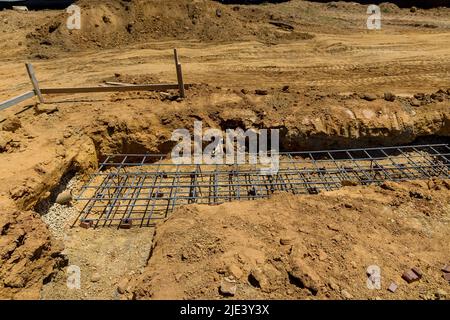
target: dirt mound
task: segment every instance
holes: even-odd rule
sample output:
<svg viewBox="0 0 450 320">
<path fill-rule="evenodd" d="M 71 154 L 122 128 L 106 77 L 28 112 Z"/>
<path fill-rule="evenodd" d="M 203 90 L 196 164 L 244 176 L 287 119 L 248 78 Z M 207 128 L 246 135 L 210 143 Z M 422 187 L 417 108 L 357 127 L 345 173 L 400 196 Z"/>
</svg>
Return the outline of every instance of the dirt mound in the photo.
<svg viewBox="0 0 450 320">
<path fill-rule="evenodd" d="M 449 286 L 442 276 L 441 268 L 448 262 L 449 256 L 445 248 L 449 236 L 450 186 L 449 182 L 431 181 L 398 184 L 390 183 L 384 187 L 350 187 L 316 196 L 278 195 L 269 200 L 237 202 L 216 206 L 205 206 L 195 205 L 179 209 L 164 223 L 157 227 L 153 251 L 147 267 L 142 275 L 134 278 L 130 285 L 128 297 L 140 299 L 162 299 L 166 298 L 189 299 L 217 299 L 226 296 L 241 299 L 306 299 L 310 298 L 327 299 L 377 298 L 394 299 L 435 299 L 437 293 Z M 381 290 L 372 290 L 367 287 L 367 267 L 375 265 L 381 269 Z M 404 271 L 416 266 L 423 271 L 423 280 L 408 285 L 401 277 Z M 395 294 L 385 290 L 393 281 L 399 286 Z"/>
<path fill-rule="evenodd" d="M 355 2 L 368 5 L 373 4 L 385 4 L 391 3 L 401 7 L 410 7 L 415 6 L 423 8 L 445 7 L 450 5 L 448 0 L 393 0 L 389 1 L 381 0 L 357 0 L 359 1 L 351 0 L 343 0 L 343 2 Z M 334 2 L 336 1 L 320 0 L 310 0 L 316 2 Z"/>
<path fill-rule="evenodd" d="M 56 270 L 68 264 L 66 260 L 59 252 L 63 250 L 56 241 L 52 241 L 46 227 L 37 214 L 29 211 L 9 210 L 2 208 L 0 220 L 0 299 L 39 299 L 43 282 L 48 282 Z"/>
<path fill-rule="evenodd" d="M 161 41 L 175 39 L 189 39 L 201 41 L 231 41 L 249 39 L 255 39 L 267 42 L 276 42 L 295 39 L 310 39 L 311 35 L 292 30 L 288 31 L 268 23 L 268 18 L 258 14 L 254 15 L 249 19 L 245 12 L 255 10 L 249 9 L 243 10 L 244 14 L 240 13 L 239 7 L 232 7 L 208 0 L 194 1 L 184 0 L 166 1 L 158 0 L 150 1 L 142 0 L 122 1 L 118 0 L 110 1 L 98 1 L 94 4 L 90 1 L 83 0 L 76 2 L 81 8 L 81 30 L 69 30 L 66 25 L 68 14 L 62 13 L 28 35 L 29 47 L 34 53 L 39 52 L 46 54 L 59 48 L 71 51 L 89 48 L 109 48 L 155 40 Z"/>
</svg>

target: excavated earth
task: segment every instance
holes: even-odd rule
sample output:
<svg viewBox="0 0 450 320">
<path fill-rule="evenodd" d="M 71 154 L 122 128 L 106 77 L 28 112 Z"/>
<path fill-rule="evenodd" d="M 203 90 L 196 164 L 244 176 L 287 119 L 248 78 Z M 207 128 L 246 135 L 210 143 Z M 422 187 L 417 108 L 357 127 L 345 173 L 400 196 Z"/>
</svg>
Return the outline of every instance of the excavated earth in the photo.
<svg viewBox="0 0 450 320">
<path fill-rule="evenodd" d="M 31 60 L 42 87 L 99 85 L 105 81 L 137 83 L 176 82 L 171 48 L 178 47 L 186 81 L 193 84 L 183 101 L 175 93 L 145 92 L 46 96 L 46 104 L 30 101 L 0 112 L 0 251 L 0 299 L 65 299 L 224 298 L 224 287 L 235 287 L 234 298 L 319 299 L 385 298 L 394 299 L 448 299 L 449 286 L 439 270 L 450 261 L 450 253 L 446 241 L 450 234 L 450 181 L 420 181 L 380 186 L 357 186 L 313 196 L 280 194 L 266 200 L 234 202 L 213 207 L 194 205 L 179 208 L 157 227 L 127 230 L 71 228 L 81 208 L 78 202 L 63 206 L 53 203 L 63 189 L 76 194 L 104 156 L 111 153 L 170 153 L 172 131 L 181 128 L 193 129 L 194 120 L 202 120 L 205 128 L 280 128 L 281 149 L 291 151 L 436 142 L 450 142 L 450 10 L 444 8 L 413 11 L 385 4 L 383 30 L 366 31 L 366 6 L 339 2 L 326 4 L 297 1 L 266 5 L 226 6 L 214 1 L 154 1 L 148 6 L 145 1 L 79 1 L 85 23 L 80 31 L 64 29 L 66 15 L 61 11 L 0 11 L 0 39 L 4 47 L 0 75 L 0 101 L 31 89 L 23 63 Z M 366 270 L 371 264 L 381 267 L 382 290 L 368 290 Z M 67 267 L 75 265 L 81 268 L 81 290 L 67 288 Z M 418 266 L 424 274 L 420 281 L 409 285 L 400 278 L 404 270 Z M 400 286 L 394 294 L 385 290 L 393 281 Z"/>
</svg>

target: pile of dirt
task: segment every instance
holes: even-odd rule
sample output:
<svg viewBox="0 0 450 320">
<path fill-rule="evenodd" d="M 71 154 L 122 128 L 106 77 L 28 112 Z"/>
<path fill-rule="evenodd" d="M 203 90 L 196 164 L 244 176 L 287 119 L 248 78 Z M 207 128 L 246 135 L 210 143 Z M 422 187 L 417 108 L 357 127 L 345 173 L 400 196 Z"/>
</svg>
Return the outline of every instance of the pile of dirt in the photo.
<svg viewBox="0 0 450 320">
<path fill-rule="evenodd" d="M 62 251 L 62 243 L 52 240 L 45 225 L 40 219 L 39 215 L 33 212 L 29 211 L 10 210 L 2 207 L 0 219 L 0 298 L 5 299 L 39 299 L 42 286 L 44 282 L 49 282 L 58 269 L 64 267 L 67 263 L 66 258 L 59 253 Z"/>
<path fill-rule="evenodd" d="M 213 41 L 219 41 L 223 42 L 250 39 L 255 39 L 267 42 L 277 42 L 285 40 L 304 39 L 311 39 L 311 35 L 293 30 L 288 31 L 268 23 L 268 18 L 261 22 L 259 16 L 253 20 L 241 15 L 239 7 L 231 7 L 209 0 L 194 1 L 186 0 L 163 1 L 159 0 L 150 1 L 142 0 L 123 1 L 119 0 L 97 1 L 94 5 L 91 1 L 81 0 L 75 3 L 81 7 L 81 30 L 69 30 L 66 25 L 68 14 L 62 13 L 28 35 L 28 44 L 30 51 L 35 54 L 50 55 L 52 50 L 61 49 L 69 51 L 81 50 L 88 48 L 110 48 L 142 43 L 146 41 L 155 40 L 190 39 L 204 42 Z"/>
<path fill-rule="evenodd" d="M 389 1 L 381 0 L 357 0 L 359 1 L 351 0 L 342 0 L 345 2 L 355 2 L 368 5 L 373 4 L 394 4 L 401 7 L 406 7 L 406 8 L 410 7 L 415 6 L 422 8 L 427 8 L 442 7 L 449 6 L 448 0 L 426 0 L 428 1 L 420 0 L 393 0 Z M 328 2 L 335 3 L 335 1 L 321 0 L 310 0 L 316 2 Z"/>
<path fill-rule="evenodd" d="M 450 257 L 446 248 L 450 232 L 450 181 L 428 181 L 430 182 L 388 183 L 380 187 L 349 187 L 316 196 L 281 194 L 267 200 L 237 202 L 214 206 L 190 205 L 175 211 L 168 220 L 157 227 L 151 258 L 143 274 L 132 278 L 128 288 L 127 297 L 137 299 L 216 299 L 230 297 L 237 299 L 441 299 L 448 298 L 449 286 L 441 270 L 449 261 Z M 368 287 L 368 266 L 380 267 L 381 289 L 373 290 Z M 414 267 L 420 269 L 423 274 L 422 280 L 409 284 L 402 278 L 402 273 Z M 393 281 L 399 288 L 393 293 L 386 290 Z"/>
</svg>

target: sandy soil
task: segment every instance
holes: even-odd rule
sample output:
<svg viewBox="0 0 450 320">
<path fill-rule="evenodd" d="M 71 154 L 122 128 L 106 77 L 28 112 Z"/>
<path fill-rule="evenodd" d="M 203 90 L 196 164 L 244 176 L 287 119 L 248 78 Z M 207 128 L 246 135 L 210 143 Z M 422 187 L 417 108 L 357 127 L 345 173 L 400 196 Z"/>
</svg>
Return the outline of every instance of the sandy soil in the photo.
<svg viewBox="0 0 450 320">
<path fill-rule="evenodd" d="M 299 196 L 280 194 L 269 200 L 232 203 L 216 206 L 190 206 L 179 209 L 162 225 L 157 228 L 154 246 L 151 257 L 143 275 L 134 278 L 128 296 L 140 299 L 197 299 L 201 298 L 270 299 L 435 299 L 441 291 L 448 290 L 448 284 L 443 278 L 442 268 L 448 259 L 446 244 L 449 235 L 450 185 L 438 183 L 422 183 L 388 184 L 385 189 L 378 187 L 351 187 L 317 196 Z M 367 287 L 367 267 L 377 265 L 381 271 L 381 290 L 372 290 Z M 401 277 L 404 271 L 413 267 L 419 267 L 424 274 L 422 280 L 408 285 Z M 394 294 L 386 290 L 393 281 L 399 286 Z M 413 189 L 425 196 L 421 199 L 413 198 L 409 192 Z M 234 287 L 235 294 L 229 294 L 229 286 Z"/>
<path fill-rule="evenodd" d="M 152 239 L 153 229 L 124 232 L 66 229 L 68 237 L 58 241 L 34 210 L 42 200 L 54 201 L 57 187 L 64 175 L 74 171 L 83 179 L 106 153 L 165 153 L 171 149 L 170 135 L 174 128 L 192 128 L 193 120 L 200 119 L 213 128 L 281 128 L 283 149 L 288 150 L 402 144 L 418 141 L 449 141 L 450 131 L 450 9 L 411 10 L 383 4 L 383 29 L 378 31 L 366 31 L 366 6 L 349 3 L 322 4 L 296 0 L 285 3 L 254 6 L 225 6 L 215 2 L 176 0 L 169 5 L 175 19 L 168 20 L 167 1 L 133 1 L 128 11 L 120 1 L 82 1 L 84 29 L 70 33 L 64 27 L 66 16 L 62 11 L 17 12 L 0 10 L 0 40 L 4 47 L 0 69 L 0 101 L 31 89 L 23 63 L 33 62 L 41 87 L 100 85 L 104 81 L 144 82 L 174 82 L 176 78 L 171 49 L 178 47 L 187 82 L 195 84 L 184 101 L 176 101 L 176 91 L 169 96 L 155 92 L 61 96 L 46 96 L 47 104 L 37 105 L 33 100 L 0 112 L 0 204 L 3 214 L 0 221 L 2 252 L 0 256 L 0 298 L 116 298 L 118 283 L 129 291 L 120 298 L 142 298 L 161 297 L 154 285 L 171 287 L 172 298 L 219 298 L 216 285 L 223 280 L 218 265 L 183 262 L 182 276 L 195 266 L 205 270 L 204 291 L 196 281 L 159 282 L 161 278 L 149 279 L 151 272 L 161 272 L 163 256 L 155 254 L 144 271 Z M 377 236 L 377 262 L 386 272 L 386 277 L 400 283 L 399 272 L 416 264 L 428 271 L 424 281 L 412 286 L 403 285 L 399 294 L 373 293 L 359 287 L 368 264 L 370 244 L 364 238 L 374 224 L 381 223 L 384 215 L 397 219 L 392 208 L 383 213 L 375 210 L 406 198 L 407 191 L 396 191 L 379 198 L 379 189 L 370 189 L 376 199 L 375 204 L 360 197 L 359 189 L 341 191 L 356 199 L 347 221 L 334 216 L 342 237 L 360 241 L 358 251 L 347 264 L 348 245 L 338 240 L 331 253 L 331 243 L 314 238 L 316 247 L 311 247 L 299 236 L 312 256 L 321 248 L 339 268 L 326 277 L 327 264 L 313 265 L 320 278 L 319 298 L 345 298 L 342 288 L 354 298 L 428 298 L 440 289 L 448 291 L 448 285 L 439 280 L 439 265 L 450 259 L 444 240 L 448 227 L 448 191 L 445 186 L 431 195 L 442 206 L 424 202 L 416 203 L 430 208 L 432 214 L 420 220 L 432 229 L 426 236 L 397 237 L 397 231 L 385 225 Z M 205 229 L 212 228 L 217 221 L 209 218 L 214 210 L 222 210 L 231 216 L 239 206 L 248 220 L 253 212 L 267 228 L 273 211 L 260 208 L 285 205 L 277 197 L 262 203 L 236 203 L 217 208 L 197 207 L 181 210 L 162 226 L 161 234 L 177 227 L 177 217 L 201 214 Z M 309 292 L 291 285 L 285 279 L 291 265 L 283 262 L 281 276 L 267 293 L 240 279 L 236 297 L 287 298 L 307 298 Z M 293 209 L 285 213 L 287 221 L 295 221 L 299 207 L 318 205 L 322 198 L 330 201 L 330 208 L 339 204 L 338 195 L 332 194 L 316 197 L 289 197 Z M 65 265 L 81 264 L 83 289 L 79 293 L 65 290 Z M 281 233 L 273 227 L 265 237 L 262 267 L 272 268 L 272 253 Z M 401 252 L 393 265 L 379 252 L 390 245 L 390 250 Z M 397 225 L 401 233 L 409 234 L 408 219 Z M 383 99 L 384 92 L 391 92 L 397 96 L 394 102 Z M 127 252 L 128 242 L 139 246 L 143 251 Z M 324 207 L 318 214 L 324 222 L 331 213 Z M 336 284 L 332 290 L 322 290 L 330 277 Z M 280 230 L 296 231 L 275 218 Z M 362 218 L 361 231 L 352 225 L 353 219 Z M 218 248 L 229 247 L 227 238 L 219 241 Z M 414 216 L 416 212 L 408 206 L 404 217 Z M 102 280 L 90 282 L 94 273 L 101 273 Z M 255 95 L 255 89 L 267 90 L 267 95 Z M 247 277 L 249 271 L 245 264 L 239 266 Z M 106 240 L 116 236 L 119 242 L 112 244 Z M 104 261 L 118 268 L 102 268 Z M 431 255 L 425 255 L 427 246 L 434 248 Z M 414 242 L 413 250 L 408 252 L 404 247 Z M 172 244 L 161 242 L 161 251 Z M 284 22 L 281 28 L 269 22 Z M 406 184 L 398 189 L 417 187 Z M 312 268 L 311 259 L 306 258 L 307 265 Z M 316 226 L 311 219 L 310 231 Z M 182 237 L 192 237 L 190 231 Z"/>
</svg>

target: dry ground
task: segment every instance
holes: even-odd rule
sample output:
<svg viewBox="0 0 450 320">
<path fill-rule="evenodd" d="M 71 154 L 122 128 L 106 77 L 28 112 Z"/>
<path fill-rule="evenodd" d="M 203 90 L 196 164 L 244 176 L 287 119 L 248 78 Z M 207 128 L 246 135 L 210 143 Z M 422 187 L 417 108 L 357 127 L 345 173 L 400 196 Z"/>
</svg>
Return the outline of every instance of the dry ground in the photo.
<svg viewBox="0 0 450 320">
<path fill-rule="evenodd" d="M 115 298 L 117 284 L 131 279 L 126 297 L 160 297 L 154 289 L 167 274 L 149 280 L 152 272 L 160 273 L 165 266 L 162 256 L 155 256 L 144 270 L 154 229 L 133 230 L 116 234 L 112 231 L 66 230 L 71 237 L 59 243 L 34 211 L 35 205 L 44 199 L 55 199 L 52 191 L 66 173 L 76 171 L 81 178 L 96 167 L 99 158 L 111 152 L 168 152 L 171 146 L 170 135 L 174 128 L 191 128 L 196 118 L 213 127 L 281 128 L 283 149 L 291 150 L 372 145 L 407 144 L 419 139 L 448 141 L 450 133 L 450 10 L 440 8 L 413 12 L 390 5 L 383 5 L 383 28 L 378 31 L 366 31 L 366 7 L 350 3 L 320 4 L 297 0 L 275 5 L 245 6 L 225 6 L 209 1 L 190 2 L 179 0 L 170 3 L 176 21 L 168 20 L 167 1 L 135 2 L 128 11 L 122 1 L 79 1 L 84 10 L 85 29 L 69 33 L 64 27 L 66 16 L 58 11 L 25 12 L 0 11 L 0 40 L 3 46 L 0 70 L 0 101 L 31 89 L 23 63 L 32 61 L 42 87 L 97 85 L 106 80 L 148 82 L 172 82 L 176 79 L 171 48 L 178 47 L 187 82 L 196 84 L 183 102 L 170 101 L 160 93 L 105 94 L 47 97 L 49 104 L 37 106 L 30 102 L 0 112 L 2 130 L 0 134 L 0 203 L 1 209 L 0 298 Z M 370 245 L 364 238 L 371 227 L 398 215 L 388 204 L 406 198 L 407 191 L 378 196 L 375 204 L 360 195 L 360 189 L 343 191 L 361 211 L 334 215 L 325 207 L 316 209 L 321 220 L 326 221 L 329 214 L 346 242 L 319 242 L 320 231 L 311 246 L 301 232 L 298 236 L 313 256 L 320 248 L 337 266 L 326 276 L 327 262 L 316 265 L 321 289 L 331 278 L 339 289 L 320 290 L 319 298 L 371 297 L 394 298 L 428 298 L 439 289 L 449 291 L 448 285 L 439 279 L 439 265 L 450 260 L 450 253 L 444 239 L 448 232 L 448 190 L 444 186 L 432 196 L 438 204 L 416 203 L 433 209 L 431 216 L 421 214 L 419 229 L 427 227 L 432 231 L 417 236 L 408 224 L 416 218 L 415 207 L 408 207 L 401 223 L 395 222 L 396 230 L 384 225 L 377 237 L 377 257 L 369 259 Z M 161 233 L 177 230 L 177 217 L 199 214 L 206 230 L 218 221 L 209 218 L 215 209 L 232 216 L 242 207 L 243 219 L 261 215 L 264 226 L 273 230 L 263 237 L 267 247 L 262 263 L 267 266 L 282 231 L 298 232 L 278 218 L 270 218 L 276 211 L 261 209 L 281 206 L 280 197 L 261 202 L 236 203 L 215 208 L 194 207 L 181 210 L 162 226 Z M 218 266 L 187 259 L 175 284 L 167 280 L 174 298 L 216 298 L 222 275 Z M 427 270 L 428 279 L 414 286 L 403 285 L 399 294 L 373 293 L 359 287 L 368 263 L 376 262 L 387 268 L 387 278 L 401 282 L 397 275 L 407 266 L 419 265 Z M 306 298 L 309 291 L 288 285 L 285 276 L 290 266 L 286 263 L 281 267 L 283 276 L 267 293 L 251 286 L 243 273 L 236 298 Z M 289 209 L 283 214 L 288 222 L 297 220 L 303 206 L 313 206 L 327 198 L 332 208 L 342 203 L 335 193 L 317 197 L 289 197 Z M 65 291 L 64 264 L 82 264 L 84 286 L 82 292 Z M 192 284 L 183 277 L 197 267 L 204 270 Z M 398 261 L 392 266 L 380 252 L 388 247 Z M 142 251 L 126 254 L 127 241 L 139 245 Z M 271 25 L 270 21 L 281 21 L 293 27 L 294 32 Z M 356 253 L 348 258 L 348 242 L 357 238 Z M 388 91 L 398 96 L 394 102 L 384 101 L 383 94 Z M 199 231 L 195 228 L 179 235 L 185 241 Z M 159 252 L 173 244 L 164 242 L 165 237 L 158 241 Z M 102 273 L 102 280 L 89 283 L 94 273 Z M 116 247 L 100 239 L 113 239 L 119 236 Z M 268 90 L 267 96 L 255 95 L 254 89 Z M 307 219 L 306 229 L 312 231 L 316 225 Z M 355 219 L 363 224 L 360 230 L 350 222 Z M 230 244 L 219 239 L 218 249 Z M 377 100 L 367 102 L 366 95 L 373 95 Z M 415 244 L 410 252 L 406 249 L 411 241 Z M 143 271 L 141 278 L 129 274 Z M 244 262 L 240 269 L 251 272 Z M 98 254 L 88 250 L 90 243 Z M 102 268 L 105 260 L 111 268 Z M 403 188 L 417 188 L 406 183 Z M 312 268 L 310 257 L 305 262 Z M 117 252 L 112 258 L 107 252 Z"/>
</svg>

